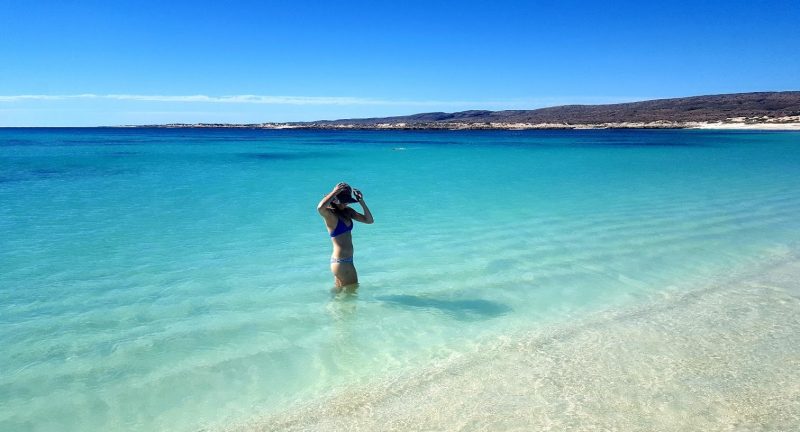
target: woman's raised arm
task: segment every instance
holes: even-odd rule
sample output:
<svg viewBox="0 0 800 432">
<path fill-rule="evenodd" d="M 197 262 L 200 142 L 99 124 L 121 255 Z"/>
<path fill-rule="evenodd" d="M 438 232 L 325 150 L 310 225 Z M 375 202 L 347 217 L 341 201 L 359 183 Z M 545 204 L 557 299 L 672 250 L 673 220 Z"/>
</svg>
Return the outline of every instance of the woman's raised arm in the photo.
<svg viewBox="0 0 800 432">
<path fill-rule="evenodd" d="M 357 189 L 353 189 L 353 192 L 358 202 L 361 206 L 365 214 L 361 214 L 354 210 L 353 211 L 353 219 L 357 220 L 363 223 L 370 224 L 374 223 L 374 219 L 369 208 L 363 198 L 363 195 L 361 191 Z"/>
<path fill-rule="evenodd" d="M 319 213 L 323 216 L 325 216 L 330 213 L 326 210 L 336 196 L 338 194 L 348 186 L 344 183 L 338 183 L 336 187 L 319 202 L 317 209 Z"/>
</svg>

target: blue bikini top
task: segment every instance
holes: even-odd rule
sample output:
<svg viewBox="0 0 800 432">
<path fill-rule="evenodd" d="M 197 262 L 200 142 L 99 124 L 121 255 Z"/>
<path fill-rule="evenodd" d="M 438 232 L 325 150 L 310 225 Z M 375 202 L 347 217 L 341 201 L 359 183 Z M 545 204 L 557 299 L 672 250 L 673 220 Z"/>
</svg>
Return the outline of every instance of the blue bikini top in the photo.
<svg viewBox="0 0 800 432">
<path fill-rule="evenodd" d="M 352 231 L 354 223 L 351 219 L 351 225 L 347 226 L 341 218 L 337 218 L 338 220 L 337 224 L 334 230 L 330 233 L 330 237 L 335 237 L 346 232 Z"/>
</svg>

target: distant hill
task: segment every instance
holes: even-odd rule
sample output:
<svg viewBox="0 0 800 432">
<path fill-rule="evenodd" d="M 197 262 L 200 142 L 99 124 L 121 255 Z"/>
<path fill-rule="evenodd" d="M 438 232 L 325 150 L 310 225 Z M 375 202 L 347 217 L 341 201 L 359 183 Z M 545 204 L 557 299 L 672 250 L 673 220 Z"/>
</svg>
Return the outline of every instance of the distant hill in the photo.
<svg viewBox="0 0 800 432">
<path fill-rule="evenodd" d="M 470 124 L 485 123 L 559 123 L 579 125 L 589 124 L 633 122 L 705 122 L 722 121 L 730 118 L 743 117 L 751 118 L 767 116 L 774 117 L 800 116 L 800 91 L 787 91 L 785 92 L 761 92 L 700 96 L 603 105 L 569 105 L 529 110 L 513 110 L 495 111 L 475 110 L 450 113 L 438 112 L 379 118 L 348 119 L 293 123 L 301 127 L 331 127 L 339 125 L 350 125 L 358 127 L 370 127 L 377 124 L 394 123 L 405 123 L 409 125 L 446 125 L 450 123 Z"/>
</svg>

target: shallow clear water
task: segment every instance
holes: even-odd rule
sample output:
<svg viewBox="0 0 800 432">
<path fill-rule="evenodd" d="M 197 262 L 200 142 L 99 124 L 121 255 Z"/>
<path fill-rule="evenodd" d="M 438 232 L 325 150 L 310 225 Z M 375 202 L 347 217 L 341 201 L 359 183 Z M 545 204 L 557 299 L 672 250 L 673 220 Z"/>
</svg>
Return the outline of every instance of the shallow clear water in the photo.
<svg viewBox="0 0 800 432">
<path fill-rule="evenodd" d="M 0 430 L 192 430 L 222 427 L 256 416 L 282 411 L 354 383 L 368 384 L 394 374 L 417 370 L 438 360 L 467 353 L 498 336 L 573 322 L 598 311 L 626 308 L 670 292 L 689 291 L 741 268 L 795 255 L 800 249 L 800 133 L 680 131 L 379 132 L 122 129 L 0 129 L 0 406 Z M 361 188 L 377 222 L 355 227 L 353 234 L 361 286 L 355 295 L 332 295 L 329 267 L 330 241 L 314 206 L 340 180 Z"/>
</svg>

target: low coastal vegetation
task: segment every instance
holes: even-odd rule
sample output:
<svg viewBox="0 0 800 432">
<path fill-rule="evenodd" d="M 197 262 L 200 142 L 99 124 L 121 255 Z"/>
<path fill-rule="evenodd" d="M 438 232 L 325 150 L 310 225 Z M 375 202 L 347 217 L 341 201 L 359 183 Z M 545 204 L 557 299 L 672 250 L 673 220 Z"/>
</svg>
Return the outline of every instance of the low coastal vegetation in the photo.
<svg viewBox="0 0 800 432">
<path fill-rule="evenodd" d="M 569 105 L 528 110 L 514 110 L 496 111 L 474 110 L 451 113 L 437 112 L 394 117 L 330 120 L 304 122 L 237 124 L 215 123 L 150 125 L 146 127 L 224 127 L 278 129 L 436 129 L 448 130 L 473 129 L 508 129 L 512 130 L 537 129 L 653 128 L 719 128 L 800 129 L 800 91 L 784 91 L 713 95 L 600 105 Z"/>
</svg>

